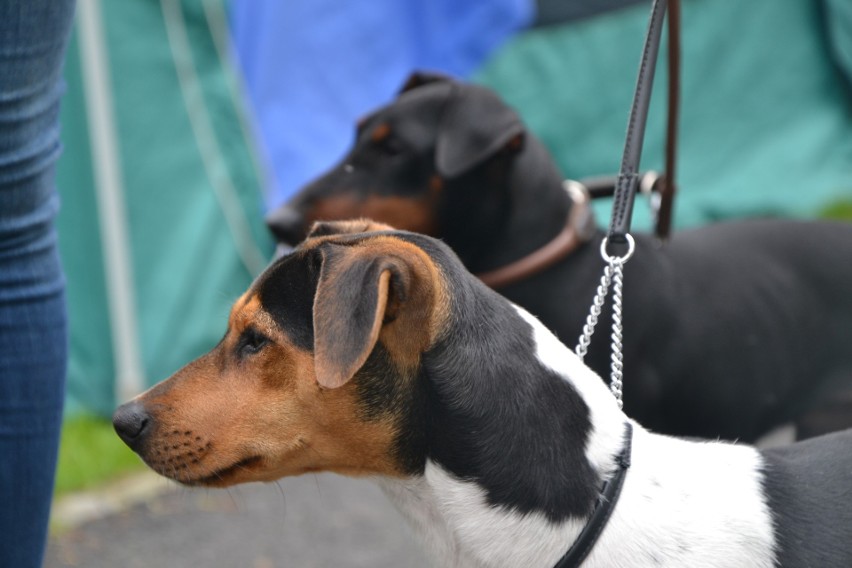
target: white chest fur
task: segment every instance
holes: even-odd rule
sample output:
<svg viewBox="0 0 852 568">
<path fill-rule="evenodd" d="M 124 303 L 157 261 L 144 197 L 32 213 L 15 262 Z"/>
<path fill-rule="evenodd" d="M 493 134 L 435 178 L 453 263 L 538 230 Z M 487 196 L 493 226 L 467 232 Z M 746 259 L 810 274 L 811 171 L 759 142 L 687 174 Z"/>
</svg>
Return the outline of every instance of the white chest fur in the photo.
<svg viewBox="0 0 852 568">
<path fill-rule="evenodd" d="M 774 537 L 771 517 L 761 485 L 761 457 L 753 448 L 713 442 L 698 443 L 652 434 L 634 424 L 632 465 L 627 474 L 621 497 L 610 520 L 583 566 L 595 568 L 676 567 L 729 567 L 768 568 L 774 566 Z M 381 480 L 382 488 L 413 525 L 438 567 L 532 568 L 553 566 L 575 541 L 586 519 L 573 519 L 557 524 L 538 514 L 523 515 L 507 508 L 490 506 L 483 489 L 474 482 L 460 480 L 430 460 L 423 475 L 406 481 Z M 533 327 L 538 359 L 570 382 L 589 406 L 593 429 L 584 452 L 593 469 L 609 472 L 613 469 L 613 457 L 621 447 L 625 417 L 618 409 L 603 383 L 533 317 L 518 307 L 518 312 Z M 523 464 L 518 464 L 518 475 L 523 475 Z"/>
<path fill-rule="evenodd" d="M 770 515 L 761 491 L 758 454 L 751 448 L 719 443 L 693 443 L 655 435 L 635 427 L 633 460 L 619 501 L 611 519 L 584 565 L 590 567 L 732 567 L 757 568 L 774 566 L 774 540 Z M 523 515 L 487 504 L 483 490 L 474 483 L 461 481 L 430 461 L 423 476 L 408 481 L 382 480 L 380 485 L 412 524 L 437 567 L 551 567 L 567 550 L 581 530 L 584 522 L 577 519 L 554 525 L 541 515 Z"/>
</svg>

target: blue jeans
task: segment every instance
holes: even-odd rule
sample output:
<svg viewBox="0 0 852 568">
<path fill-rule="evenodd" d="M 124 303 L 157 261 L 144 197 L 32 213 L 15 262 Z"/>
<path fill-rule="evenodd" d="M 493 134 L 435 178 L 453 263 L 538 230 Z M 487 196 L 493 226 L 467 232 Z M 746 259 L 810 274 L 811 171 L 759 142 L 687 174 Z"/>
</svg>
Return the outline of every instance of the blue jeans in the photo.
<svg viewBox="0 0 852 568">
<path fill-rule="evenodd" d="M 41 568 L 55 472 L 62 412 L 67 352 L 67 331 L 63 273 L 60 265 L 54 221 L 59 206 L 54 181 L 54 166 L 61 150 L 59 138 L 59 103 L 63 88 L 61 70 L 74 11 L 74 0 L 0 0 L 0 567 Z"/>
</svg>

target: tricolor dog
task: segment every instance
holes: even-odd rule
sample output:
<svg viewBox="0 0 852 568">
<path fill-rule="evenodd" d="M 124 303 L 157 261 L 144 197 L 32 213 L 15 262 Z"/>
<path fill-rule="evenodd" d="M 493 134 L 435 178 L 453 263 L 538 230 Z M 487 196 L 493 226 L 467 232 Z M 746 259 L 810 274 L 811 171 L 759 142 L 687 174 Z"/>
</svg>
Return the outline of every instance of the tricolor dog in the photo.
<svg viewBox="0 0 852 568">
<path fill-rule="evenodd" d="M 116 411 L 113 422 L 119 435 L 157 472 L 191 486 L 222 486 L 322 471 L 375 478 L 421 536 L 438 567 L 552 567 L 570 552 L 587 551 L 584 567 L 852 567 L 852 432 L 837 433 L 769 451 L 722 442 L 689 441 L 651 433 L 622 413 L 604 383 L 534 317 L 474 279 L 449 248 L 432 238 L 362 222 L 320 224 L 300 247 L 271 265 L 233 306 L 224 338 L 214 349 Z M 598 523 L 600 510 L 611 515 Z"/>
<path fill-rule="evenodd" d="M 664 247 L 650 234 L 636 233 L 637 253 L 625 267 L 624 359 L 632 379 L 625 384 L 625 407 L 630 415 L 652 429 L 671 434 L 752 441 L 781 423 L 796 422 L 800 438 L 852 426 L 852 223 L 762 221 L 725 223 L 676 233 Z M 573 345 L 579 336 L 603 268 L 598 250 L 605 233 L 590 224 L 586 200 L 564 190 L 562 176 L 547 151 L 509 106 L 485 88 L 431 76 L 415 75 L 395 102 L 370 114 L 359 124 L 355 144 L 341 162 L 269 216 L 269 225 L 281 241 L 300 241 L 313 221 L 369 217 L 402 229 L 438 236 L 455 251 L 470 271 L 494 283 L 494 275 L 523 264 L 567 235 L 574 249 L 539 272 L 495 287 L 500 293 L 537 316 L 564 342 Z M 608 341 L 597 340 L 585 360 L 592 369 L 604 375 L 609 367 Z M 605 311 L 599 327 L 608 328 L 610 314 Z"/>
</svg>

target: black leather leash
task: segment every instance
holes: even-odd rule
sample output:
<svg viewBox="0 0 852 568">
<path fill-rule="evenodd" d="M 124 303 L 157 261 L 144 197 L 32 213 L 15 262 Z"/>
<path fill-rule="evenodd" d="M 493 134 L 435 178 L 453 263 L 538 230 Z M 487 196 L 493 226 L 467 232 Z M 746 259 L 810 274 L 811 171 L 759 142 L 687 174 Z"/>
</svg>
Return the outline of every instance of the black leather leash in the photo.
<svg viewBox="0 0 852 568">
<path fill-rule="evenodd" d="M 655 235 L 664 242 L 670 236 L 674 204 L 674 198 L 676 191 L 676 171 L 677 139 L 679 116 L 680 82 L 680 0 L 669 0 L 667 20 L 668 48 L 667 58 L 668 64 L 667 119 L 665 157 L 665 173 L 661 180 L 659 191 L 660 199 L 656 214 Z"/>
<path fill-rule="evenodd" d="M 586 189 L 591 199 L 611 198 L 615 193 L 618 177 L 617 175 L 604 175 L 600 176 L 594 176 L 581 179 L 577 182 Z M 638 173 L 639 182 L 636 189 L 640 193 L 661 192 L 660 188 L 663 176 L 654 171 L 647 171 Z"/>
<path fill-rule="evenodd" d="M 567 568 L 580 566 L 591 550 L 610 517 L 616 503 L 620 495 L 626 473 L 631 464 L 632 436 L 632 426 L 628 421 L 625 426 L 624 445 L 622 451 L 616 458 L 618 469 L 612 477 L 604 482 L 591 517 L 573 545 L 554 567 L 556 568 Z"/>
<path fill-rule="evenodd" d="M 679 115 L 680 79 L 680 0 L 668 0 L 667 34 L 668 38 L 667 60 L 668 76 L 667 103 L 667 116 L 664 170 L 663 175 L 650 171 L 636 173 L 638 162 L 633 165 L 637 181 L 632 183 L 633 193 L 644 193 L 651 197 L 655 214 L 654 233 L 661 240 L 667 240 L 671 231 L 674 198 L 676 191 L 677 139 Z M 592 200 L 613 197 L 620 184 L 625 184 L 624 176 L 607 175 L 586 178 L 579 180 Z M 637 136 L 640 150 L 645 121 L 644 117 L 640 121 L 641 131 Z M 648 101 L 642 103 L 646 115 Z M 653 76 L 653 66 L 649 71 L 649 75 Z M 649 91 L 647 99 L 651 99 Z M 634 101 L 634 109 L 638 105 Z"/>
<path fill-rule="evenodd" d="M 615 285 L 615 291 L 613 310 L 613 383 L 612 388 L 620 409 L 621 405 L 621 269 L 633 251 L 633 241 L 629 234 L 635 194 L 639 183 L 640 175 L 638 170 L 652 89 L 653 79 L 668 0 L 653 0 L 650 20 L 642 55 L 636 89 L 628 123 L 626 142 L 619 175 L 616 181 L 611 224 L 601 250 L 602 255 L 610 264 L 608 270 L 616 270 L 610 275 Z M 625 440 L 621 453 L 617 456 L 618 470 L 610 479 L 605 481 L 590 518 L 577 539 L 557 564 L 555 568 L 571 568 L 580 566 L 592 549 L 603 531 L 617 503 L 631 459 L 632 439 L 632 425 L 628 422 L 625 429 Z M 578 355 L 582 358 L 598 318 L 590 316 L 577 350 Z M 622 257 L 615 259 L 607 254 L 606 245 L 629 245 L 628 251 Z M 598 300 L 602 302 L 610 279 L 606 272 L 594 303 L 599 307 Z M 679 40 L 675 38 L 669 48 L 679 48 Z M 677 21 L 669 26 L 670 33 L 677 28 Z M 670 16 L 679 17 L 679 5 Z M 669 132 L 671 137 L 672 117 L 670 108 Z M 670 57 L 670 70 L 677 60 Z M 667 149 L 666 155 L 673 160 L 673 153 Z M 678 101 L 672 98 L 670 89 L 670 106 Z M 671 176 L 667 185 L 673 187 Z M 680 0 L 670 0 L 674 6 Z M 670 137 L 672 149 L 674 138 Z"/>
<path fill-rule="evenodd" d="M 639 178 L 638 172 L 656 64 L 664 18 L 667 4 L 667 0 L 654 0 L 651 11 L 650 21 L 640 64 L 637 85 L 629 118 L 625 147 L 615 190 L 611 222 L 607 237 L 610 244 L 623 244 L 627 242 L 626 236 L 629 232 L 635 195 Z"/>
</svg>

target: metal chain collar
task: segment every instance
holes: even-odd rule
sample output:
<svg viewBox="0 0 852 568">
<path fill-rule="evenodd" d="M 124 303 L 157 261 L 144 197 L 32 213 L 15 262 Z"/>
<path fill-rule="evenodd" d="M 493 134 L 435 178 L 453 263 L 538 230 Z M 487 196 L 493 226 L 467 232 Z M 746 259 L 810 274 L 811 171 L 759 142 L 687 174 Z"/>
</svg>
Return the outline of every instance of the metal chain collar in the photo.
<svg viewBox="0 0 852 568">
<path fill-rule="evenodd" d="M 635 242 L 630 234 L 625 234 L 629 250 L 621 257 L 611 256 L 607 253 L 608 238 L 604 238 L 601 244 L 601 256 L 607 264 L 605 267 L 582 332 L 575 350 L 576 354 L 583 360 L 588 351 L 589 346 L 610 286 L 612 283 L 613 295 L 613 304 L 611 346 L 611 364 L 610 389 L 617 402 L 619 409 L 623 407 L 622 395 L 623 377 L 623 319 L 622 315 L 623 305 L 623 267 L 635 251 Z"/>
</svg>

